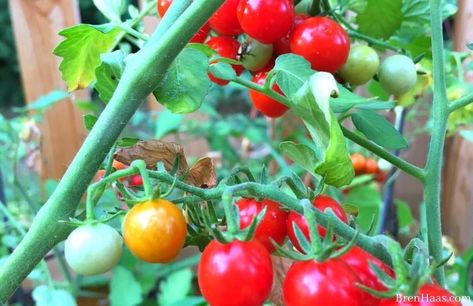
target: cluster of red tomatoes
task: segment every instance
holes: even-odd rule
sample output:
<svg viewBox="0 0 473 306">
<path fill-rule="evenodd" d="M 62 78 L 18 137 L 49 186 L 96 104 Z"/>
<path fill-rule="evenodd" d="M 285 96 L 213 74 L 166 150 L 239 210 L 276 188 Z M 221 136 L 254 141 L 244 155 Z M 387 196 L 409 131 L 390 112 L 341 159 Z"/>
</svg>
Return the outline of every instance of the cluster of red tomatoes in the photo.
<svg viewBox="0 0 473 306">
<path fill-rule="evenodd" d="M 340 79 L 353 85 L 365 84 L 377 74 L 381 85 L 388 92 L 395 95 L 401 95 L 408 91 L 415 85 L 417 77 L 415 65 L 409 57 L 402 55 L 395 55 L 387 58 L 380 67 L 379 57 L 375 50 L 365 45 L 350 46 L 350 39 L 344 28 L 328 17 L 322 16 L 312 17 L 306 14 L 296 14 L 292 0 L 227 0 L 190 41 L 196 43 L 205 43 L 223 57 L 240 61 L 242 65 L 232 64 L 234 70 L 238 76 L 246 69 L 254 74 L 252 81 L 260 85 L 264 84 L 268 73 L 274 66 L 274 60 L 277 56 L 288 53 L 293 53 L 304 57 L 311 65 L 314 70 L 337 73 Z M 268 117 L 274 118 L 282 116 L 288 109 L 285 105 L 255 90 L 250 90 L 250 98 L 255 108 Z M 157 4 L 158 13 L 162 18 L 173 0 L 159 0 Z M 211 80 L 220 85 L 225 85 L 229 82 L 209 74 Z M 272 89 L 278 93 L 283 94 L 275 83 Z M 212 29 L 213 34 L 208 38 Z"/>
<path fill-rule="evenodd" d="M 266 207 L 266 213 L 257 228 L 253 240 L 245 242 L 237 240 L 224 244 L 213 240 L 204 250 L 198 271 L 199 286 L 203 295 L 211 305 L 262 305 L 269 295 L 273 282 L 273 272 L 270 254 L 275 250 L 271 240 L 280 245 L 284 242 L 287 236 L 297 250 L 303 251 L 296 237 L 294 230 L 294 225 L 298 226 L 304 235 L 309 239 L 309 232 L 308 225 L 304 216 L 292 211 L 288 213 L 280 208 L 279 204 L 267 199 L 259 201 L 251 198 L 242 198 L 236 203 L 240 212 L 240 228 L 245 229 L 258 214 Z M 381 268 L 389 271 L 381 262 L 358 247 L 355 247 L 341 258 L 328 260 L 320 263 L 315 261 L 295 262 L 291 267 L 288 272 L 283 285 L 284 301 L 286 305 L 342 305 L 378 305 L 378 299 L 363 292 L 354 285 L 359 282 L 376 289 L 384 288 L 368 265 L 369 260 Z M 348 223 L 347 218 L 341 205 L 330 197 L 321 195 L 313 201 L 313 206 L 322 211 L 330 208 L 341 221 Z M 319 234 L 323 237 L 326 233 L 324 228 L 319 226 Z M 333 282 L 333 277 L 337 277 L 337 285 L 332 287 Z M 362 299 L 366 301 L 361 304 Z"/>
<path fill-rule="evenodd" d="M 378 162 L 372 158 L 366 157 L 359 153 L 353 153 L 350 157 L 356 175 L 369 174 L 374 175 L 375 180 L 379 183 L 383 183 L 387 178 L 387 174 L 383 170 L 378 167 Z"/>
<path fill-rule="evenodd" d="M 142 177 L 138 174 L 125 178 L 123 182 L 125 182 L 128 187 L 135 187 L 142 186 L 143 182 Z M 124 164 L 115 160 L 113 160 L 112 167 L 116 170 L 121 170 L 126 168 L 128 167 Z M 101 169 L 97 173 L 95 180 L 100 180 L 105 174 L 105 170 Z"/>
</svg>

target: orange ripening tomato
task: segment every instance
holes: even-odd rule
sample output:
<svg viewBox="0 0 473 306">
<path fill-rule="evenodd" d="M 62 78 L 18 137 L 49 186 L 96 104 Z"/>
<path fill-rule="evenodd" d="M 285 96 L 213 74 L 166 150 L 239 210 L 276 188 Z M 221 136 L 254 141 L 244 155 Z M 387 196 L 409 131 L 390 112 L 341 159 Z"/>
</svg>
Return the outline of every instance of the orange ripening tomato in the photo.
<svg viewBox="0 0 473 306">
<path fill-rule="evenodd" d="M 365 162 L 364 169 L 364 173 L 371 174 L 375 174 L 378 170 L 378 166 L 377 161 L 371 158 L 367 158 Z"/>
<path fill-rule="evenodd" d="M 121 170 L 127 168 L 128 166 L 116 160 L 113 160 L 112 167 L 116 170 Z"/>
<path fill-rule="evenodd" d="M 187 225 L 182 211 L 171 202 L 163 199 L 157 199 L 136 204 L 128 213 L 124 221 L 123 232 L 125 243 L 133 254 L 140 259 L 147 262 L 156 263 L 166 263 L 172 261 L 177 256 L 184 245 L 187 231 Z"/>
<path fill-rule="evenodd" d="M 353 153 L 350 157 L 352 164 L 356 174 L 358 174 L 364 171 L 366 161 L 364 156 L 359 153 Z"/>
</svg>

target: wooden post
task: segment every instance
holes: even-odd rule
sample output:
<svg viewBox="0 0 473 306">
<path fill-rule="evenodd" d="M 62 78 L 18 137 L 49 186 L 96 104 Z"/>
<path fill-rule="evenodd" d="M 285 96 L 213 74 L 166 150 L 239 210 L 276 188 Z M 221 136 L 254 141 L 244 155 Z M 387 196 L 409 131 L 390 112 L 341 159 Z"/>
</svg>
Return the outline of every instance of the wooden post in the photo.
<svg viewBox="0 0 473 306">
<path fill-rule="evenodd" d="M 57 33 L 64 28 L 80 22 L 77 0 L 9 0 L 9 4 L 20 65 L 22 80 L 26 101 L 30 102 L 54 90 L 61 89 L 65 90 L 65 84 L 62 80 L 58 68 L 60 59 L 52 54 L 52 50 L 62 39 Z M 58 103 L 46 112 L 44 120 L 40 127 L 42 134 L 41 152 L 42 160 L 42 169 L 41 174 L 43 178 L 60 178 L 80 146 L 85 135 L 81 115 L 70 100 Z M 82 99 L 89 99 L 86 91 L 74 94 Z"/>
<path fill-rule="evenodd" d="M 459 135 L 455 135 L 447 140 L 447 144 L 445 153 L 444 180 L 444 189 L 442 197 L 443 205 L 442 209 L 443 217 L 443 225 L 444 233 L 453 238 L 458 248 L 463 251 L 472 246 L 473 233 L 473 222 L 470 221 L 473 216 L 473 182 L 471 172 L 473 169 L 473 143 L 466 140 Z M 454 49 L 458 51 L 467 51 L 466 44 L 473 42 L 473 1 L 469 0 L 458 0 L 459 10 L 456 17 L 453 40 L 454 44 Z M 473 82 L 473 76 L 471 70 L 465 77 L 467 82 Z"/>
</svg>

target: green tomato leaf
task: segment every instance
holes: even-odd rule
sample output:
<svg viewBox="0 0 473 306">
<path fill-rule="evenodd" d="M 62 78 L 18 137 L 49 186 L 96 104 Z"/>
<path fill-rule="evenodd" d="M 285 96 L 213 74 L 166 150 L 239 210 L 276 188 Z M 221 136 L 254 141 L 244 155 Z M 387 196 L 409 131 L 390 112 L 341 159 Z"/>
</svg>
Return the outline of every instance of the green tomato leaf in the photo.
<svg viewBox="0 0 473 306">
<path fill-rule="evenodd" d="M 300 166 L 313 174 L 317 166 L 321 160 L 320 152 L 318 152 L 312 148 L 307 145 L 303 144 L 298 144 L 288 141 L 280 143 L 279 147 L 283 154 L 286 154 L 289 158 L 295 162 Z"/>
<path fill-rule="evenodd" d="M 230 64 L 222 62 L 216 62 L 218 63 L 214 63 L 209 66 L 209 70 L 212 75 L 217 78 L 225 80 L 232 80 L 236 78 L 236 73 Z"/>
<path fill-rule="evenodd" d="M 297 55 L 291 54 L 286 54 L 279 56 L 276 60 L 274 68 L 272 69 L 275 73 L 275 80 L 278 85 L 287 98 L 292 98 L 295 93 L 300 89 L 305 82 L 309 80 L 310 76 L 314 74 L 315 71 L 311 69 L 310 63 L 306 61 L 303 57 Z"/>
<path fill-rule="evenodd" d="M 210 87 L 210 81 L 207 74 L 208 64 L 208 58 L 201 52 L 192 48 L 184 48 L 171 65 L 162 81 L 154 92 L 156 99 L 173 113 L 189 113 L 198 109 L 201 105 Z"/>
<path fill-rule="evenodd" d="M 360 110 L 352 114 L 352 120 L 356 128 L 366 136 L 366 137 L 379 145 L 389 149 L 402 149 L 407 147 L 408 143 L 406 140 L 394 127 L 386 118 L 370 110 Z"/>
<path fill-rule="evenodd" d="M 36 306 L 77 306 L 76 302 L 73 296 L 67 291 L 63 289 L 56 289 L 49 287 L 45 285 L 40 285 L 33 290 L 32 295 L 34 301 Z"/>
<path fill-rule="evenodd" d="M 113 271 L 113 273 L 110 285 L 110 300 L 112 306 L 132 306 L 140 304 L 143 300 L 142 295 L 142 290 L 139 284 L 132 273 L 132 272 L 121 266 L 117 266 Z"/>
<path fill-rule="evenodd" d="M 87 114 L 88 115 L 84 115 L 83 118 L 85 128 L 90 131 L 93 127 L 98 119 L 95 115 Z"/>
<path fill-rule="evenodd" d="M 316 165 L 312 172 L 325 177 L 325 183 L 338 187 L 349 184 L 354 176 L 354 171 L 349 156 L 344 137 L 335 115 L 330 108 L 329 101 L 333 92 L 338 92 L 336 82 L 331 74 L 323 72 L 319 72 L 311 76 L 308 82 L 305 83 L 293 97 L 291 108 L 303 121 L 310 133 L 316 148 L 311 159 Z M 311 153 L 304 147 L 298 147 L 298 153 L 293 155 L 297 157 Z M 308 162 L 302 165 L 307 166 Z"/>
<path fill-rule="evenodd" d="M 362 33 L 376 38 L 387 39 L 397 31 L 400 27 L 403 19 L 402 10 L 402 0 L 368 0 L 367 6 L 362 13 L 358 14 L 356 20 L 359 26 L 358 30 Z"/>
<path fill-rule="evenodd" d="M 158 301 L 160 306 L 165 306 L 176 305 L 180 301 L 186 298 L 191 291 L 192 287 L 192 283 L 193 275 L 191 269 L 183 269 L 172 273 L 168 276 L 166 280 L 160 283 L 160 294 L 158 294 Z"/>
<path fill-rule="evenodd" d="M 471 50 L 473 50 L 473 43 L 469 43 L 468 45 L 467 43 L 467 48 Z"/>
<path fill-rule="evenodd" d="M 125 137 L 117 141 L 117 146 L 120 147 L 127 147 L 135 145 L 141 139 L 130 137 Z"/>
<path fill-rule="evenodd" d="M 95 69 L 100 63 L 100 55 L 109 51 L 113 46 L 118 34 L 122 31 L 109 25 L 96 26 L 85 24 L 80 24 L 63 30 L 58 34 L 66 38 L 52 51 L 55 55 L 63 58 L 59 67 L 63 79 L 66 83 L 69 91 L 86 88 L 95 78 Z"/>
<path fill-rule="evenodd" d="M 391 101 L 381 101 L 373 99 L 367 99 L 363 97 L 357 95 L 340 85 L 338 85 L 339 93 L 338 97 L 331 99 L 330 105 L 332 109 L 335 113 L 342 113 L 347 111 L 353 108 L 360 109 L 373 109 L 378 110 L 385 109 L 389 109 L 395 107 L 395 103 Z"/>
<path fill-rule="evenodd" d="M 118 50 L 111 53 L 105 53 L 100 56 L 101 62 L 100 66 L 97 67 L 95 71 L 96 78 L 97 80 L 94 86 L 99 93 L 99 97 L 104 103 L 108 103 L 113 95 L 114 92 L 123 73 L 125 66 L 124 60 L 125 56 L 121 50 Z"/>
</svg>

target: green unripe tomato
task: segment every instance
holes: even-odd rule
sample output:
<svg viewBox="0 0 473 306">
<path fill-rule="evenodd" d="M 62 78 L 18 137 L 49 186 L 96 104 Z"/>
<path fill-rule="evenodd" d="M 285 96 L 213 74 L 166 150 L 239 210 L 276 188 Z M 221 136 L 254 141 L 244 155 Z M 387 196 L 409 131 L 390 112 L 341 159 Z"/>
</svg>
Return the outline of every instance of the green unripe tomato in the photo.
<svg viewBox="0 0 473 306">
<path fill-rule="evenodd" d="M 379 71 L 378 76 L 381 86 L 389 93 L 398 96 L 407 92 L 415 86 L 417 80 L 417 76 L 415 64 L 409 57 L 402 55 L 394 55 L 385 59 L 381 65 Z"/>
<path fill-rule="evenodd" d="M 100 223 L 94 223 L 81 226 L 72 231 L 65 242 L 65 258 L 67 262 L 74 271 L 80 274 L 87 275 L 94 275 L 103 273 L 112 269 L 119 261 L 122 255 L 123 243 L 123 239 L 117 231 L 108 225 Z"/>
<path fill-rule="evenodd" d="M 268 64 L 271 59 L 273 52 L 273 45 L 269 44 L 263 44 L 252 38 L 248 38 L 242 44 L 239 51 L 239 59 L 242 63 L 244 68 L 250 71 L 256 72 L 262 69 Z"/>
<path fill-rule="evenodd" d="M 379 57 L 375 50 L 368 46 L 364 45 L 357 45 L 351 47 L 348 59 L 344 65 L 339 71 L 339 75 L 346 81 L 352 85 L 361 85 L 367 82 L 375 75 L 378 70 L 380 61 L 379 62 Z"/>
</svg>

